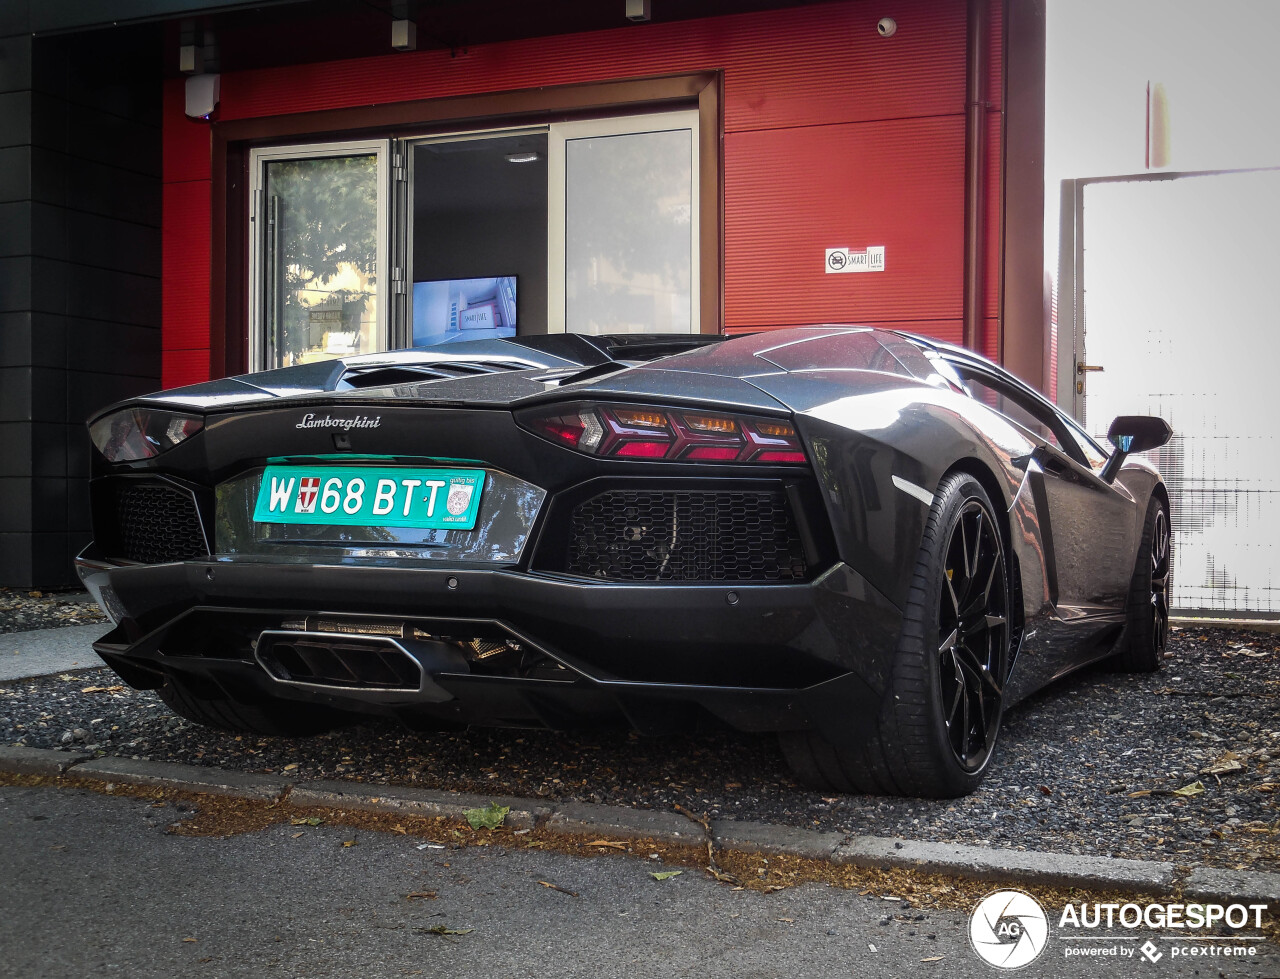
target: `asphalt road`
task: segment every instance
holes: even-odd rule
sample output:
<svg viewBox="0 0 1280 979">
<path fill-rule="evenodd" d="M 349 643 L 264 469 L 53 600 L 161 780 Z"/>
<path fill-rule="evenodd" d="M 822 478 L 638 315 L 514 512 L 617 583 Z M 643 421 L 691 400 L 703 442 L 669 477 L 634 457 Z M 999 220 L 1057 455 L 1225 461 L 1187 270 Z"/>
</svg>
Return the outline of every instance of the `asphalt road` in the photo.
<svg viewBox="0 0 1280 979">
<path fill-rule="evenodd" d="M 812 884 L 767 895 L 730 889 L 693 869 L 661 882 L 650 876 L 662 865 L 622 854 L 588 858 L 497 846 L 433 849 L 417 838 L 332 827 L 278 826 L 221 840 L 173 835 L 164 830 L 183 815 L 171 804 L 71 790 L 6 787 L 0 793 L 0 975 L 26 978 L 95 976 L 162 977 L 450 977 L 733 977 L 942 976 L 987 979 L 1004 973 L 980 961 L 968 945 L 966 912 L 921 913 L 881 898 Z M 1066 959 L 1060 939 L 1051 937 L 1044 953 L 1021 976 L 1280 976 L 1280 949 L 1263 943 L 1256 957 L 1243 963 L 1162 957 L 1160 962 Z"/>
</svg>

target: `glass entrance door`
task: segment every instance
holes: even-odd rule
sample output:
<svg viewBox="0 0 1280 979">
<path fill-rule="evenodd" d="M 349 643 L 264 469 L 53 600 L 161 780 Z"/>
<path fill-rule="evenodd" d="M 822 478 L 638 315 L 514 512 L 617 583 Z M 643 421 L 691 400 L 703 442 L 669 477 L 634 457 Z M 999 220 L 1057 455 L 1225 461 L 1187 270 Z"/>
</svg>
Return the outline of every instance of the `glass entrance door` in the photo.
<svg viewBox="0 0 1280 979">
<path fill-rule="evenodd" d="M 683 110 L 501 130 L 252 149 L 250 153 L 250 370 L 263 370 L 400 347 L 564 331 L 590 334 L 699 331 L 699 111 Z"/>
<path fill-rule="evenodd" d="M 551 329 L 594 334 L 641 332 L 697 332 L 699 303 L 698 256 L 698 111 L 689 110 L 552 125 L 551 132 L 552 241 L 551 246 Z"/>
<path fill-rule="evenodd" d="M 412 229 L 409 239 L 412 289 L 410 346 L 547 332 L 547 131 L 542 127 L 528 130 L 458 135 L 417 141 L 410 144 Z"/>
<path fill-rule="evenodd" d="M 386 267 L 385 142 L 346 144 L 253 151 L 251 159 L 255 256 L 251 264 L 255 279 L 251 355 L 254 369 L 277 368 L 384 348 L 387 322 L 380 270 Z"/>
</svg>

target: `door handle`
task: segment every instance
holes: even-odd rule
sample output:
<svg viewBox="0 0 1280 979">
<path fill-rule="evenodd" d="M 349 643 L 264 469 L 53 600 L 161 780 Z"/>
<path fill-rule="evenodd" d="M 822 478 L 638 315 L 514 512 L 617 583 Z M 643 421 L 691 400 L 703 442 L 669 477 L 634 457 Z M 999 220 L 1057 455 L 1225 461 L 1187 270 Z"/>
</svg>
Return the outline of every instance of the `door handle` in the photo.
<svg viewBox="0 0 1280 979">
<path fill-rule="evenodd" d="M 1106 369 L 1100 365 L 1093 365 L 1077 362 L 1076 367 L 1076 372 L 1079 378 L 1076 384 L 1076 389 L 1078 394 L 1084 394 L 1084 378 L 1087 373 L 1092 372 L 1102 372 Z"/>
<path fill-rule="evenodd" d="M 1040 459 L 1040 464 L 1043 471 L 1051 475 L 1058 477 L 1063 477 L 1069 472 L 1068 468 L 1058 461 L 1047 456 Z"/>
<path fill-rule="evenodd" d="M 1051 475 L 1061 477 L 1068 469 L 1057 459 L 1053 455 L 1047 447 L 1042 445 L 1036 448 L 1030 456 L 1039 466 L 1042 471 Z"/>
</svg>

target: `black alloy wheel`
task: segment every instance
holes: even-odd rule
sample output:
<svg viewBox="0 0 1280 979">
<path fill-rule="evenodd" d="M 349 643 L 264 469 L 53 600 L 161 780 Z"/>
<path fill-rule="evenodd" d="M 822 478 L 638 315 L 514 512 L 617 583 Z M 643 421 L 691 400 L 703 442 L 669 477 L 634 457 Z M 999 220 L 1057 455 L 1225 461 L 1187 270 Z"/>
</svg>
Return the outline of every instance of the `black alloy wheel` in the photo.
<svg viewBox="0 0 1280 979">
<path fill-rule="evenodd" d="M 780 740 L 786 760 L 799 781 L 814 787 L 849 792 L 943 798 L 968 794 L 979 785 L 995 748 L 1003 707 L 1003 690 L 1010 663 L 1010 589 L 1004 535 L 988 496 L 975 476 L 961 472 L 944 477 L 933 498 L 916 558 L 891 674 L 872 732 L 840 736 L 831 724 L 828 737 L 811 730 L 781 733 Z"/>
<path fill-rule="evenodd" d="M 1156 653 L 1163 659 L 1167 649 L 1169 613 L 1167 589 L 1171 548 L 1171 541 L 1168 518 L 1162 505 L 1157 509 L 1151 541 L 1151 563 L 1152 567 L 1150 587 L 1151 630 Z"/>
<path fill-rule="evenodd" d="M 1114 668 L 1127 672 L 1154 672 L 1161 669 L 1167 653 L 1172 554 L 1171 527 L 1165 503 L 1156 495 L 1149 502 L 1136 558 L 1128 596 L 1125 630 L 1116 644 L 1116 654 L 1112 662 Z"/>
<path fill-rule="evenodd" d="M 966 774 L 981 771 L 993 750 L 1002 711 L 1009 631 L 1004 554 L 998 530 L 987 507 L 977 497 L 967 500 L 951 525 L 951 538 L 946 547 L 941 592 L 938 604 L 938 644 L 936 668 L 947 741 L 956 763 Z"/>
</svg>

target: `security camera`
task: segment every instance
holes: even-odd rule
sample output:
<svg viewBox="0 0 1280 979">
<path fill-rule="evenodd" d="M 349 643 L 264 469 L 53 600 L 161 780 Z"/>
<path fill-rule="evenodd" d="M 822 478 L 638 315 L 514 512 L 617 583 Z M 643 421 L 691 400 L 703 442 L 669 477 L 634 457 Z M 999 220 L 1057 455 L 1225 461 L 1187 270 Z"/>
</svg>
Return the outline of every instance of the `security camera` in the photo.
<svg viewBox="0 0 1280 979">
<path fill-rule="evenodd" d="M 884 17 L 879 20 L 877 24 L 877 30 L 881 37 L 890 37 L 896 32 L 897 28 L 896 20 L 890 17 Z"/>
</svg>

